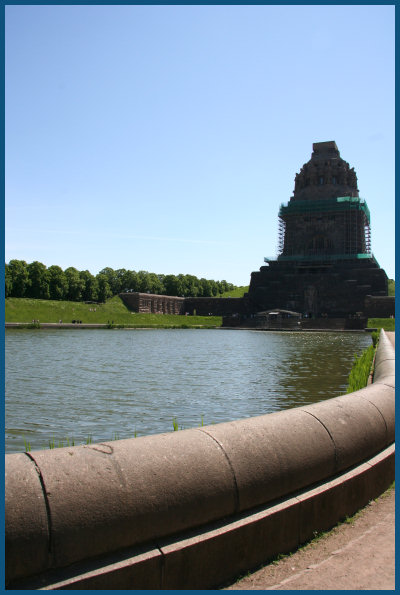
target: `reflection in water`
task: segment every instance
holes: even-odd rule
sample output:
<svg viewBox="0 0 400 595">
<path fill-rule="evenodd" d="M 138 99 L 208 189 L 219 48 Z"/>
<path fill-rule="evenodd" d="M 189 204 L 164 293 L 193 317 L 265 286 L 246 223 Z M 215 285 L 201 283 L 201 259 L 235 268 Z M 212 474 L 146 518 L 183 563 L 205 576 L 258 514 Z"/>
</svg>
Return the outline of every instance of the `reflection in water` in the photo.
<svg viewBox="0 0 400 595">
<path fill-rule="evenodd" d="M 354 353 L 361 353 L 345 333 L 335 333 L 308 333 L 301 336 L 293 333 L 291 339 L 291 350 L 296 352 L 285 354 L 280 363 L 280 383 L 282 394 L 286 396 L 282 409 L 311 403 L 346 393 L 348 372 L 352 364 Z M 365 349 L 370 343 L 370 339 L 363 334 L 363 339 L 367 338 Z M 333 379 L 339 380 L 339 384 L 333 385 Z M 340 378 L 344 370 L 344 375 Z"/>
<path fill-rule="evenodd" d="M 79 444 L 91 435 L 94 441 L 128 437 L 171 431 L 173 418 L 177 417 L 180 428 L 198 427 L 203 416 L 205 425 L 257 415 L 314 402 L 344 393 L 354 355 L 371 344 L 370 335 L 362 333 L 314 333 L 217 330 L 153 330 L 149 331 L 99 330 L 10 330 L 6 330 L 6 452 L 23 451 L 25 437 L 33 449 L 47 448 L 49 439 L 61 440 L 67 437 Z"/>
</svg>

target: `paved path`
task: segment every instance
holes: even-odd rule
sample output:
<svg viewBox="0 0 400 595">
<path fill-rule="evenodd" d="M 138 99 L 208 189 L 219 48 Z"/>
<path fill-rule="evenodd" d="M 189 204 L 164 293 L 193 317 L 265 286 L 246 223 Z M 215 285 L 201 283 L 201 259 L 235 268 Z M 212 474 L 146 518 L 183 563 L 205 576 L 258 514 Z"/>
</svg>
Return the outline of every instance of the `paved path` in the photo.
<svg viewBox="0 0 400 595">
<path fill-rule="evenodd" d="M 395 348 L 395 332 L 390 332 L 386 331 L 386 334 L 387 336 L 390 340 L 394 348 Z"/>
<path fill-rule="evenodd" d="M 394 486 L 355 515 L 354 522 L 341 524 L 319 539 L 300 549 L 296 552 L 249 575 L 227 588 L 227 590 L 395 590 L 395 491 Z"/>
<path fill-rule="evenodd" d="M 227 590 L 395 590 L 395 491 L 394 486 L 355 515 L 353 522 L 339 525 L 319 539 L 300 549 L 296 552 L 245 577 L 227 588 Z M 394 346 L 395 332 L 387 332 L 388 337 Z"/>
</svg>

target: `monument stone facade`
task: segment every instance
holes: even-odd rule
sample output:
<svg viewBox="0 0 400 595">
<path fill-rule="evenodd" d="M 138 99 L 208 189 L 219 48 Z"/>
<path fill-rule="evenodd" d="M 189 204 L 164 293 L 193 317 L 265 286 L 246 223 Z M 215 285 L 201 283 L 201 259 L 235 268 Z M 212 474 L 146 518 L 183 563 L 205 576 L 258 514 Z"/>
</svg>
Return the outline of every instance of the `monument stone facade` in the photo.
<svg viewBox="0 0 400 595">
<path fill-rule="evenodd" d="M 366 296 L 387 296 L 387 277 L 385 271 L 380 268 L 371 251 L 370 214 L 366 201 L 359 197 L 356 172 L 341 157 L 335 141 L 314 143 L 311 158 L 296 175 L 293 195 L 286 205 L 282 204 L 279 213 L 279 253 L 276 260 L 265 259 L 267 264 L 258 271 L 252 273 L 247 297 L 250 311 L 263 311 L 278 307 L 299 312 L 308 317 L 345 317 L 363 312 Z"/>
</svg>

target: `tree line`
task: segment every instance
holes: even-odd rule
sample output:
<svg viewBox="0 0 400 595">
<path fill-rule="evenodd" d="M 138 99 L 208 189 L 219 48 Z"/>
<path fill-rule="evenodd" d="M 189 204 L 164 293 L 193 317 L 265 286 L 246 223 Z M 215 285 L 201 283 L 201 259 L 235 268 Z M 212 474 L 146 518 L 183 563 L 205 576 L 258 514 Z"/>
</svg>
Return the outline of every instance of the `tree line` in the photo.
<svg viewBox="0 0 400 595">
<path fill-rule="evenodd" d="M 88 270 L 80 271 L 73 267 L 69 267 L 63 271 L 58 265 L 47 266 L 37 261 L 28 264 L 22 260 L 10 260 L 5 266 L 5 297 L 29 298 L 59 300 L 105 302 L 108 298 L 125 291 L 146 292 L 155 294 L 188 297 L 216 297 L 227 291 L 232 291 L 236 286 L 223 280 L 219 281 L 210 280 L 187 274 L 169 275 L 157 274 L 145 271 L 138 271 L 123 269 L 115 270 L 109 267 L 104 268 L 97 275 L 92 275 Z"/>
</svg>

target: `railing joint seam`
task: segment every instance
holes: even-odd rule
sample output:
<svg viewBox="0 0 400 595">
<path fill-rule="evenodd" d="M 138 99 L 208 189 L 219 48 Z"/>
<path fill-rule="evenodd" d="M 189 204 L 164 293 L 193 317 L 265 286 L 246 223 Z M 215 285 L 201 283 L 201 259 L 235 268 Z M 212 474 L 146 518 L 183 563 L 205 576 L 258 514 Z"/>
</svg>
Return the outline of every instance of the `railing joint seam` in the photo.
<svg viewBox="0 0 400 595">
<path fill-rule="evenodd" d="M 24 454 L 33 462 L 36 473 L 37 472 L 43 494 L 46 510 L 48 529 L 48 551 L 50 559 L 50 567 L 54 566 L 53 565 L 53 558 L 54 554 L 53 549 L 52 526 L 52 522 L 50 505 L 45 484 L 44 479 L 39 466 L 36 461 L 28 451 Z"/>
<path fill-rule="evenodd" d="M 222 451 L 227 461 L 232 474 L 233 482 L 234 482 L 235 508 L 234 513 L 238 513 L 240 510 L 240 500 L 239 493 L 236 476 L 233 465 L 228 455 L 222 445 L 215 437 L 208 433 L 205 429 L 201 428 L 195 428 L 195 430 L 199 431 L 208 436 L 213 440 L 214 440 L 219 447 Z"/>
<path fill-rule="evenodd" d="M 326 431 L 328 434 L 332 442 L 334 449 L 335 469 L 334 471 L 336 472 L 338 467 L 338 458 L 337 447 L 333 437 L 331 433 L 323 422 L 311 412 L 304 409 L 302 409 L 303 412 L 308 414 L 318 421 Z"/>
</svg>

